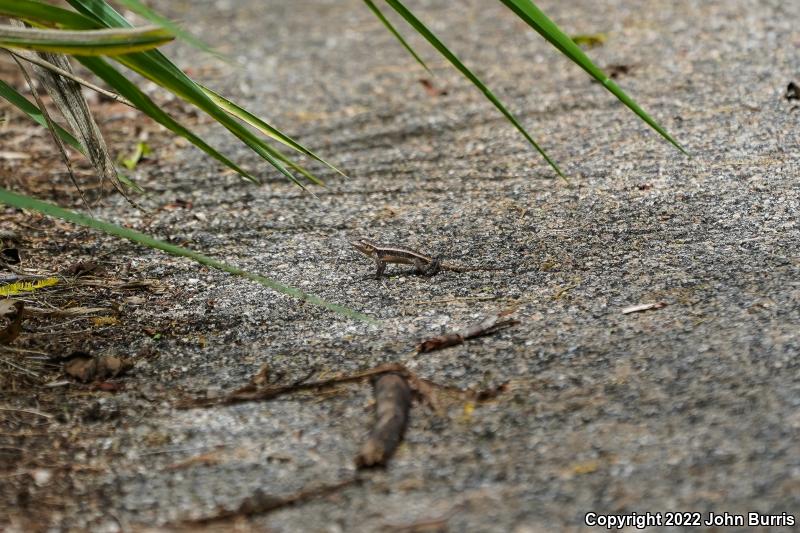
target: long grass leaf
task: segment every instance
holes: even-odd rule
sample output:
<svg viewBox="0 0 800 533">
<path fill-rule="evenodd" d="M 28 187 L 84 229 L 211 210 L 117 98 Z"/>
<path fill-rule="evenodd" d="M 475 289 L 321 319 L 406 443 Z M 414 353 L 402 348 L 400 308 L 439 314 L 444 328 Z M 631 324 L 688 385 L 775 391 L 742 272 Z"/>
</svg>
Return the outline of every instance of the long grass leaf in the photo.
<svg viewBox="0 0 800 533">
<path fill-rule="evenodd" d="M 487 98 L 514 126 L 525 138 L 543 157 L 559 176 L 564 178 L 564 174 L 556 164 L 534 140 L 521 124 L 480 79 L 470 70 L 410 11 L 398 0 L 385 0 L 396 11 L 455 67 L 477 87 L 481 90 Z"/>
<path fill-rule="evenodd" d="M 404 38 L 379 9 L 372 0 L 364 0 L 365 4 L 380 21 L 395 37 L 400 43 L 414 58 L 429 74 L 431 72 L 427 65 Z"/>
<path fill-rule="evenodd" d="M 40 109 L 4 81 L 0 80 L 0 96 L 19 109 L 30 118 L 42 126 L 47 128 L 47 123 Z M 79 141 L 69 132 L 59 125 L 55 125 L 56 132 L 63 141 L 86 156 L 86 151 Z"/>
<path fill-rule="evenodd" d="M 110 223 L 98 220 L 85 215 L 0 188 L 0 202 L 15 207 L 34 211 L 129 240 L 135 243 L 163 251 L 172 255 L 186 257 L 206 266 L 249 279 L 271 289 L 325 308 L 353 319 L 375 324 L 377 320 L 347 307 L 332 303 L 293 287 L 282 284 L 267 277 L 240 269 L 194 251 L 162 241 L 142 233 Z"/>
<path fill-rule="evenodd" d="M 45 3 L 31 0 L 0 0 L 0 15 L 12 18 L 24 19 L 52 25 L 61 25 L 68 28 L 81 30 L 94 29 L 101 26 L 98 22 L 82 14 Z"/>
<path fill-rule="evenodd" d="M 46 52 L 80 55 L 117 55 L 152 49 L 173 40 L 174 36 L 164 28 L 151 26 L 133 29 L 113 29 L 81 30 L 77 31 L 0 26 L 0 46 Z"/>
<path fill-rule="evenodd" d="M 599 82 L 639 117 L 683 153 L 688 155 L 687 151 L 671 136 L 611 79 L 593 63 L 578 45 L 571 39 L 537 7 L 529 0 L 501 0 L 504 4 L 560 51 L 578 65 Z"/>
</svg>

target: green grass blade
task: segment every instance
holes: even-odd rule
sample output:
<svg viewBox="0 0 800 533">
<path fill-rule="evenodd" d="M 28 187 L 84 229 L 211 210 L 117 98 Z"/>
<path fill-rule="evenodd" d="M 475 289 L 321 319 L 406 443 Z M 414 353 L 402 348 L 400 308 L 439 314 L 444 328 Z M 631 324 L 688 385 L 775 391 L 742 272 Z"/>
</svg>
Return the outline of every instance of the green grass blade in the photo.
<svg viewBox="0 0 800 533">
<path fill-rule="evenodd" d="M 542 36 L 599 82 L 640 118 L 683 153 L 688 155 L 687 151 L 672 137 L 631 98 L 593 63 L 578 45 L 564 33 L 539 9 L 529 0 L 501 0 L 504 4 Z"/>
<path fill-rule="evenodd" d="M 118 12 L 109 4 L 104 0 L 66 0 L 69 4 L 79 12 L 84 15 L 95 20 L 103 26 L 112 27 L 131 27 L 131 24 Z"/>
<path fill-rule="evenodd" d="M 455 67 L 477 87 L 481 90 L 484 94 L 494 105 L 516 128 L 525 138 L 545 159 L 560 177 L 564 178 L 564 175 L 556 164 L 547 154 L 533 139 L 521 124 L 480 79 L 467 68 L 432 32 L 412 13 L 398 0 L 385 0 L 396 11 Z"/>
<path fill-rule="evenodd" d="M 115 55 L 147 50 L 160 46 L 174 39 L 173 35 L 163 28 L 157 27 L 147 27 L 132 29 L 115 29 L 81 30 L 76 31 L 0 26 L 0 46 L 46 52 L 80 55 Z"/>
<path fill-rule="evenodd" d="M 0 79 L 0 96 L 19 109 L 30 118 L 42 126 L 47 128 L 47 123 L 40 109 L 13 88 Z M 57 134 L 63 141 L 86 156 L 86 151 L 80 142 L 69 132 L 62 127 L 56 124 L 55 129 Z"/>
<path fill-rule="evenodd" d="M 375 324 L 376 320 L 368 316 L 346 307 L 332 303 L 293 287 L 287 286 L 261 275 L 251 273 L 191 250 L 162 241 L 142 233 L 110 223 L 98 220 L 85 215 L 0 188 L 0 202 L 18 208 L 31 210 L 112 235 L 126 239 L 138 244 L 163 251 L 172 255 L 186 257 L 206 266 L 254 281 L 264 286 L 287 295 L 322 307 L 353 319 Z"/>
<path fill-rule="evenodd" d="M 218 58 L 227 61 L 231 60 L 200 39 L 188 32 L 184 30 L 176 23 L 154 11 L 138 0 L 117 0 L 130 10 L 153 23 L 164 27 L 179 38 L 197 48 Z"/>
<path fill-rule="evenodd" d="M 68 28 L 83 30 L 94 29 L 100 26 L 96 21 L 81 14 L 44 3 L 30 0 L 0 0 L 0 15 L 12 18 L 17 18 L 40 22 L 49 25 L 61 25 Z"/>
<path fill-rule="evenodd" d="M 372 0 L 364 0 L 366 5 L 381 22 L 395 37 L 401 44 L 428 73 L 431 73 L 430 69 L 417 53 L 413 49 L 410 45 L 402 36 L 399 32 L 384 15 L 374 3 Z"/>
<path fill-rule="evenodd" d="M 158 106 L 131 82 L 103 59 L 95 57 L 79 57 L 79 61 L 96 75 L 107 83 L 117 92 L 128 100 L 141 111 L 171 131 L 185 138 L 209 155 L 254 183 L 258 183 L 258 179 L 241 168 L 171 117 Z"/>
</svg>

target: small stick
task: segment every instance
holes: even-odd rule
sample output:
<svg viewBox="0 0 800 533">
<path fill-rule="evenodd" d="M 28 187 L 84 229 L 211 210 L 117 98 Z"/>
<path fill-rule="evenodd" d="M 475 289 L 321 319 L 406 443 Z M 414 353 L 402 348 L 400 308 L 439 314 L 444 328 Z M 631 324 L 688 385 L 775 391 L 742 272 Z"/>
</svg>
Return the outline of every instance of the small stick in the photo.
<svg viewBox="0 0 800 533">
<path fill-rule="evenodd" d="M 471 325 L 460 331 L 450 333 L 426 339 L 417 346 L 417 353 L 423 353 L 438 350 L 463 343 L 467 339 L 490 335 L 519 323 L 517 319 L 504 319 L 508 314 L 506 311 L 489 317 L 477 323 Z"/>
<path fill-rule="evenodd" d="M 244 499 L 240 505 L 234 510 L 222 510 L 215 515 L 205 518 L 182 521 L 184 525 L 206 524 L 238 517 L 244 517 L 264 513 L 291 506 L 316 498 L 332 494 L 348 486 L 355 484 L 361 480 L 357 477 L 353 477 L 333 484 L 323 485 L 305 489 L 283 497 L 266 494 L 262 489 L 258 489 L 250 496 Z"/>
<path fill-rule="evenodd" d="M 365 468 L 384 465 L 393 454 L 401 441 L 407 425 L 409 412 L 411 404 L 411 390 L 405 378 L 395 373 L 388 373 L 381 376 L 375 381 L 374 392 L 376 403 L 376 422 L 369 437 L 354 460 L 357 468 Z"/>
<path fill-rule="evenodd" d="M 377 375 L 390 372 L 409 374 L 408 370 L 402 365 L 395 363 L 388 363 L 374 368 L 348 375 L 338 376 L 321 381 L 297 383 L 285 386 L 271 386 L 253 391 L 249 390 L 236 391 L 229 395 L 221 398 L 214 398 L 206 399 L 202 398 L 190 399 L 179 403 L 177 407 L 183 409 L 198 407 L 207 407 L 217 405 L 227 405 L 252 401 L 269 400 L 284 395 L 305 390 L 313 390 L 330 387 L 342 383 L 347 383 L 359 381 Z"/>
</svg>

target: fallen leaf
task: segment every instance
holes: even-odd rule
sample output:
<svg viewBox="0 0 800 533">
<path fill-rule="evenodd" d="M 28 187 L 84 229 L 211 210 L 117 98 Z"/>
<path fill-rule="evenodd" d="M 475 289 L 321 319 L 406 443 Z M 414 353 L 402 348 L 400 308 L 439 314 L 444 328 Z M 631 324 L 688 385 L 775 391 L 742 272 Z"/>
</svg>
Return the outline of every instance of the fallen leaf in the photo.
<svg viewBox="0 0 800 533">
<path fill-rule="evenodd" d="M 10 323 L 0 330 L 0 344 L 9 344 L 15 340 L 20 334 L 24 313 L 24 302 L 13 300 L 2 300 L 0 303 L 0 319 L 6 319 Z"/>
<path fill-rule="evenodd" d="M 664 302 L 654 302 L 652 303 L 647 303 L 639 304 L 627 307 L 622 310 L 622 314 L 628 314 L 637 312 L 641 312 L 651 310 L 660 309 L 668 305 Z"/>
<path fill-rule="evenodd" d="M 91 381 L 97 373 L 97 361 L 92 357 L 84 357 L 80 356 L 72 359 L 64 364 L 64 371 L 67 375 L 85 383 Z"/>
<path fill-rule="evenodd" d="M 75 277 L 79 277 L 93 272 L 98 268 L 98 264 L 92 261 L 79 261 L 66 268 L 65 273 Z"/>
<path fill-rule="evenodd" d="M 133 362 L 128 359 L 126 359 L 110 356 L 101 356 L 98 361 L 97 368 L 98 378 L 116 377 L 121 375 L 134 367 Z"/>
<path fill-rule="evenodd" d="M 125 359 L 112 356 L 93 357 L 83 352 L 75 352 L 70 356 L 68 361 L 64 365 L 64 371 L 67 375 L 76 379 L 81 382 L 86 383 L 96 380 L 100 381 L 109 378 L 117 377 L 125 373 L 133 367 L 133 363 L 129 359 Z"/>
</svg>

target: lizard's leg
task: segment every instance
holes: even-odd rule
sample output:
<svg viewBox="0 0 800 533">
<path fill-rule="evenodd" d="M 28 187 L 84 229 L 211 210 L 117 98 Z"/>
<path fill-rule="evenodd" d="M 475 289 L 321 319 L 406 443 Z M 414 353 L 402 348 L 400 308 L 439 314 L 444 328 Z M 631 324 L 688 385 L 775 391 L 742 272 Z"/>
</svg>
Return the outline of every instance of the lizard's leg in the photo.
<svg viewBox="0 0 800 533">
<path fill-rule="evenodd" d="M 424 275 L 427 270 L 428 264 L 419 258 L 415 258 L 413 264 L 415 269 L 414 272 L 419 275 Z"/>
<path fill-rule="evenodd" d="M 376 259 L 376 276 L 375 274 L 376 279 L 380 279 L 383 274 L 385 271 L 387 264 L 386 262 L 380 259 Z"/>
<path fill-rule="evenodd" d="M 428 276 L 432 276 L 438 273 L 441 269 L 441 257 L 435 257 L 430 261 L 422 271 L 423 275 Z"/>
</svg>

